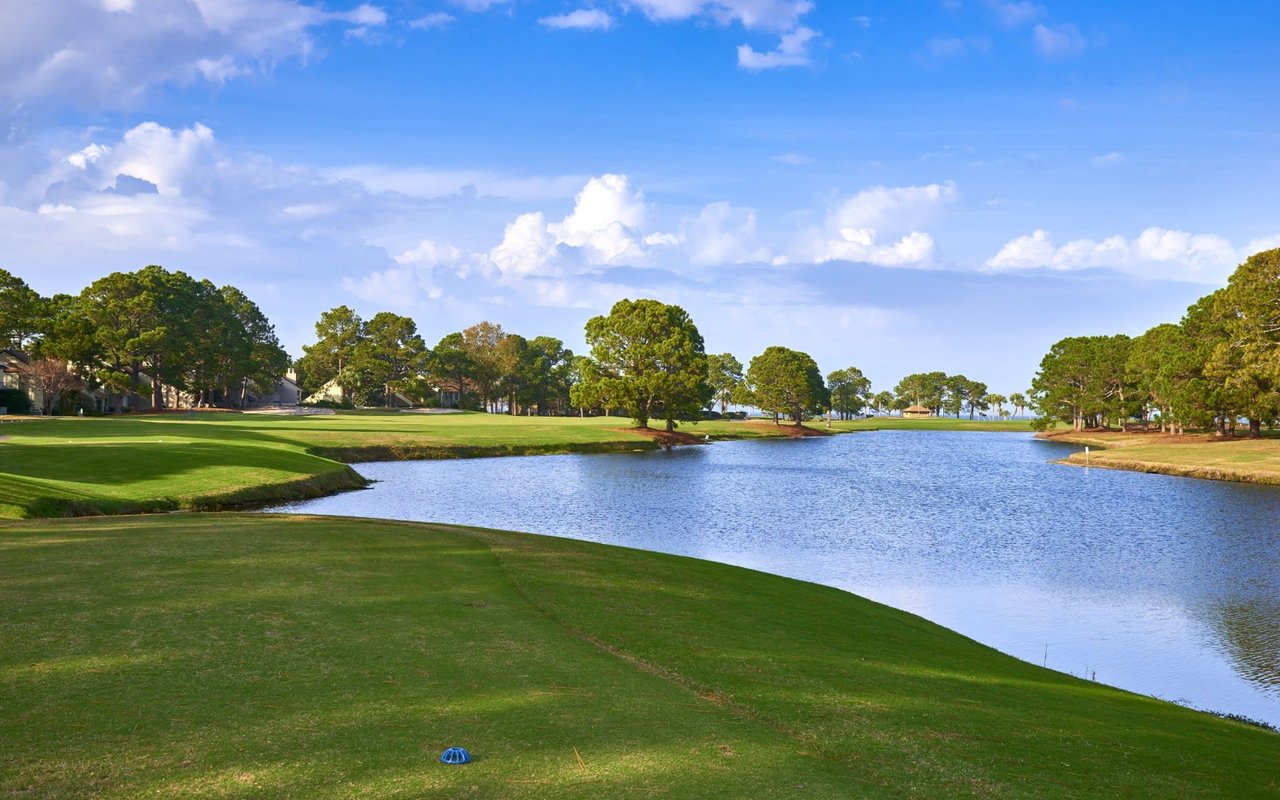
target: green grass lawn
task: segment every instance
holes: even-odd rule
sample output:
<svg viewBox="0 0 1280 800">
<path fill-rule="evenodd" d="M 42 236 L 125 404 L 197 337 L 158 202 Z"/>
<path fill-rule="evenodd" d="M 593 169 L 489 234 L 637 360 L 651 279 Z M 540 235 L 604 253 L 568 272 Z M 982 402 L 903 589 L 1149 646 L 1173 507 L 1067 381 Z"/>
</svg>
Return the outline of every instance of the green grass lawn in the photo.
<svg viewBox="0 0 1280 800">
<path fill-rule="evenodd" d="M 178 515 L 5 523 L 0 534 L 0 796 L 31 798 L 246 797 L 476 798 L 1257 797 L 1280 795 L 1280 735 L 1037 668 L 915 617 L 836 590 L 716 564 L 574 541 L 488 531 L 384 522 L 232 514 Z M 445 767 L 435 760 L 451 744 L 470 748 L 477 760 L 466 767 Z"/>
<path fill-rule="evenodd" d="M 199 412 L 135 417 L 29 419 L 0 425 L 0 517 L 16 518 L 234 507 L 317 496 L 364 485 L 347 463 L 376 460 L 632 450 L 657 446 L 649 439 L 627 430 L 632 422 L 622 418 L 516 417 L 480 414 L 438 415 L 366 412 L 307 417 L 283 417 Z M 682 425 L 681 431 L 712 439 L 764 437 L 785 434 L 786 430 L 761 421 L 716 421 Z M 952 420 L 906 421 L 906 427 L 967 429 L 969 424 Z M 879 419 L 833 424 L 833 431 L 864 430 L 893 424 Z M 821 422 L 809 426 L 824 429 Z"/>
<path fill-rule="evenodd" d="M 1066 432 L 1050 436 L 1052 440 L 1092 446 L 1092 453 L 1074 453 L 1066 459 L 1070 464 L 1148 472 L 1209 479 L 1280 485 L 1280 440 L 1271 437 L 1259 439 L 1237 438 L 1219 438 L 1209 434 L 1197 434 L 1173 437 L 1154 433 L 1134 433 L 1088 431 L 1081 433 Z"/>
</svg>

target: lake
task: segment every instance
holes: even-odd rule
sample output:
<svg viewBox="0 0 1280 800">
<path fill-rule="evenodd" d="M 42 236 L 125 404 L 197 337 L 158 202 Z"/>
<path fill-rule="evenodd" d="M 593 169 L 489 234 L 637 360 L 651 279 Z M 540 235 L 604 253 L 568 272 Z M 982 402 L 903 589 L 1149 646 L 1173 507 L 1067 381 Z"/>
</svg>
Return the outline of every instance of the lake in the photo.
<svg viewBox="0 0 1280 800">
<path fill-rule="evenodd" d="M 1074 449 L 1023 434 L 887 431 L 809 439 L 726 442 L 657 452 L 362 464 L 356 468 L 377 483 L 370 489 L 272 509 L 278 511 L 433 521 L 550 534 L 708 559 L 834 586 L 915 613 L 1024 660 L 1204 709 L 1241 714 L 1280 726 L 1280 489 L 1053 464 Z"/>
</svg>

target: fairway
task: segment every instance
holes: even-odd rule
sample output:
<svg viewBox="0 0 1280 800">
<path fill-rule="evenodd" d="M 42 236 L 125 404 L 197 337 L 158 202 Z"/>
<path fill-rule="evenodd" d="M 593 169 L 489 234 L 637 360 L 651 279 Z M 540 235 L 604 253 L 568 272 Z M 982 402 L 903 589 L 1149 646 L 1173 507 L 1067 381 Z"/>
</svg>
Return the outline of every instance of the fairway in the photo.
<svg viewBox="0 0 1280 800">
<path fill-rule="evenodd" d="M 367 798 L 432 797 L 1232 797 L 1274 796 L 1280 789 L 1280 736 L 1037 668 L 919 619 L 839 591 L 712 563 L 572 541 L 470 529 L 323 518 L 182 514 L 9 524 L 0 528 L 0 635 L 0 795 L 33 798 L 238 797 Z M 446 746 L 466 746 L 477 759 L 463 768 L 435 761 Z"/>
</svg>

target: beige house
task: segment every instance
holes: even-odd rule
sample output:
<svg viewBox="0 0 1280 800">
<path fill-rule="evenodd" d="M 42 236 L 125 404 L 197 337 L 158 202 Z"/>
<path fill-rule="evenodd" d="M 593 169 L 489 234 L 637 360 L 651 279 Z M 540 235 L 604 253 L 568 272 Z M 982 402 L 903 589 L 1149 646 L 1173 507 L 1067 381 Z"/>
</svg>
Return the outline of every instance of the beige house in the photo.
<svg viewBox="0 0 1280 800">
<path fill-rule="evenodd" d="M 920 419 L 929 418 L 933 415 L 930 409 L 919 405 L 913 405 L 903 410 L 902 414 L 903 418 L 910 419 Z"/>
</svg>

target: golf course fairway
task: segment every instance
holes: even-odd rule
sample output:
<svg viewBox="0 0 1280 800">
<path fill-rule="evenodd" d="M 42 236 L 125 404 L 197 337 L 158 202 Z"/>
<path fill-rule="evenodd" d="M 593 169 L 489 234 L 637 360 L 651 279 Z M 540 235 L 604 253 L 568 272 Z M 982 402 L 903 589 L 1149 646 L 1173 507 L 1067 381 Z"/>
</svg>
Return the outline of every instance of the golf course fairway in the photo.
<svg viewBox="0 0 1280 800">
<path fill-rule="evenodd" d="M 1280 794 L 1280 735 L 1064 675 L 1014 659 L 919 618 L 833 589 L 703 561 L 540 536 L 440 526 L 329 518 L 183 513 L 166 515 L 0 523 L 0 796 L 29 798 L 254 797 L 339 798 L 441 798 L 1274 797 Z M 438 755 L 448 746 L 466 747 L 476 759 L 465 766 L 443 766 Z"/>
</svg>

